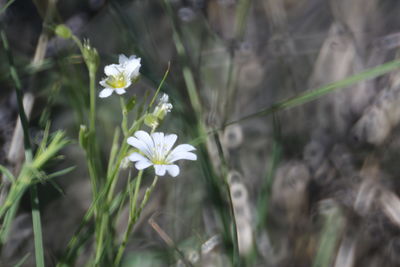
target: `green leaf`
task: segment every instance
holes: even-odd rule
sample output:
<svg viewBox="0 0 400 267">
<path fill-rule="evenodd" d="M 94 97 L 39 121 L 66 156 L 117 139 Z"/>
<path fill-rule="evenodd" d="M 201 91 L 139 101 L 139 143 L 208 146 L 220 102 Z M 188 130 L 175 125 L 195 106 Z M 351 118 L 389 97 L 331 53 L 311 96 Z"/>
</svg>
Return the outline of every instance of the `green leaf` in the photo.
<svg viewBox="0 0 400 267">
<path fill-rule="evenodd" d="M 342 80 L 325 85 L 317 89 L 313 90 L 309 90 L 301 94 L 291 98 L 276 103 L 271 106 L 252 114 L 243 117 L 237 120 L 228 123 L 223 127 L 233 124 L 255 117 L 268 115 L 276 112 L 282 110 L 301 105 L 308 102 L 315 100 L 321 97 L 339 89 L 345 88 L 355 84 L 361 81 L 372 79 L 397 69 L 400 68 L 400 60 L 395 60 L 364 71 L 354 75 L 348 77 Z"/>
<path fill-rule="evenodd" d="M 12 183 L 16 182 L 15 181 L 15 178 L 9 170 L 5 167 L 1 165 L 0 166 L 0 171 L 4 176 L 5 177 Z"/>
<path fill-rule="evenodd" d="M 23 266 L 23 265 L 26 261 L 30 255 L 30 253 L 27 253 L 18 263 L 13 266 L 15 267 L 19 267 Z"/>
<path fill-rule="evenodd" d="M 47 175 L 46 178 L 47 179 L 49 179 L 64 175 L 72 171 L 76 168 L 75 166 L 71 166 L 71 167 L 66 168 L 59 171 L 57 171 Z"/>
<path fill-rule="evenodd" d="M 1 14 L 6 11 L 9 6 L 16 1 L 14 0 L 9 0 L 0 10 L 0 14 Z"/>
</svg>

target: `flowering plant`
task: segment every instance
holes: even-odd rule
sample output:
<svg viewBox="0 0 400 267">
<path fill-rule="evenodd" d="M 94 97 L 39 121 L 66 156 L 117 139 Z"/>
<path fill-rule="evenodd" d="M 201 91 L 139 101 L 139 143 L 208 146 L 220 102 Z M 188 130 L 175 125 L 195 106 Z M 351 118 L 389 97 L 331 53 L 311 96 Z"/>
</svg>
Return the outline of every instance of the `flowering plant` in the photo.
<svg viewBox="0 0 400 267">
<path fill-rule="evenodd" d="M 114 91 L 120 95 L 126 93 L 126 89 L 131 86 L 133 81 L 138 78 L 139 74 L 139 70 L 141 66 L 140 59 L 133 55 L 128 58 L 124 55 L 122 53 L 119 57 L 119 64 L 113 64 L 105 66 L 104 71 L 107 77 L 103 78 L 100 82 L 100 85 L 104 87 L 101 91 L 99 95 L 101 98 L 105 98 L 111 95 Z"/>
<path fill-rule="evenodd" d="M 129 160 L 136 162 L 135 166 L 139 171 L 153 165 L 155 170 L 156 175 L 163 176 L 168 172 L 171 176 L 176 177 L 180 171 L 179 167 L 173 163 L 178 160 L 184 159 L 191 160 L 196 160 L 197 156 L 190 151 L 195 151 L 195 148 L 188 144 L 182 144 L 171 150 L 177 139 L 177 134 L 170 134 L 166 135 L 161 132 L 155 132 L 150 135 L 146 132 L 142 131 L 137 131 L 134 136 L 127 139 L 128 144 L 138 149 L 141 153 L 134 152 L 129 156 Z"/>
</svg>

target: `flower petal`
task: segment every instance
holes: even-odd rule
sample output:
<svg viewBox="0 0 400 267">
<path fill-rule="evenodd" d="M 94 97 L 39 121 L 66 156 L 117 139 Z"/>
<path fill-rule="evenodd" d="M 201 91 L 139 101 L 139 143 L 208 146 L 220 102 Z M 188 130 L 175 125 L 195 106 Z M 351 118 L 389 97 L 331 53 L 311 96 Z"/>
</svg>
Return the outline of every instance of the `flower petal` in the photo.
<svg viewBox="0 0 400 267">
<path fill-rule="evenodd" d="M 179 167 L 176 165 L 166 165 L 166 168 L 167 172 L 173 177 L 177 177 L 175 176 L 179 175 L 180 171 Z"/>
<path fill-rule="evenodd" d="M 101 91 L 100 92 L 99 97 L 101 98 L 105 98 L 109 96 L 113 93 L 113 89 L 107 88 L 106 88 Z"/>
<path fill-rule="evenodd" d="M 139 71 L 141 66 L 140 62 L 142 60 L 133 56 L 131 56 L 128 61 L 124 63 L 124 70 L 130 79 L 134 79 L 139 75 Z"/>
<path fill-rule="evenodd" d="M 126 90 L 122 88 L 117 88 L 116 91 L 117 94 L 121 95 L 127 92 L 126 91 Z"/>
<path fill-rule="evenodd" d="M 120 54 L 119 57 L 119 64 L 123 64 L 128 61 L 128 59 L 124 54 Z"/>
<path fill-rule="evenodd" d="M 102 79 L 99 83 L 100 85 L 104 87 L 108 87 L 107 82 L 106 84 L 107 78 Z"/>
<path fill-rule="evenodd" d="M 192 145 L 186 144 L 182 144 L 180 145 L 179 145 L 173 149 L 170 153 L 170 155 L 173 154 L 175 154 L 183 152 L 187 152 L 191 151 L 196 150 Z"/>
<path fill-rule="evenodd" d="M 146 145 L 148 150 L 149 150 L 151 156 L 154 149 L 154 144 L 153 140 L 150 135 L 146 132 L 141 130 L 138 131 L 137 130 L 134 134 L 135 137 L 140 140 Z"/>
<path fill-rule="evenodd" d="M 154 132 L 156 133 L 152 133 L 151 136 L 154 142 L 154 144 L 157 148 L 158 145 L 161 145 L 161 147 L 164 143 L 164 133 L 160 132 Z"/>
<path fill-rule="evenodd" d="M 153 157 L 152 156 L 152 152 L 149 148 L 147 144 L 142 140 L 135 137 L 130 137 L 127 139 L 127 143 L 132 146 L 136 148 L 142 152 L 149 158 Z"/>
<path fill-rule="evenodd" d="M 164 133 L 160 132 L 156 132 L 151 134 L 152 138 L 154 142 L 154 156 L 160 159 L 164 159 L 168 153 L 169 152 L 164 149 Z"/>
<path fill-rule="evenodd" d="M 134 162 L 139 161 L 148 160 L 148 159 L 144 157 L 144 156 L 139 153 L 135 152 L 134 152 L 128 156 L 128 158 L 129 160 Z"/>
<path fill-rule="evenodd" d="M 105 66 L 104 71 L 107 76 L 116 76 L 121 73 L 120 65 L 114 64 L 109 65 Z"/>
<path fill-rule="evenodd" d="M 166 162 L 171 163 L 175 162 L 175 161 L 183 159 L 190 160 L 197 160 L 197 155 L 191 152 L 183 152 L 175 153 L 177 152 L 172 153 L 171 151 L 171 154 L 167 156 Z"/>
<path fill-rule="evenodd" d="M 160 176 L 164 176 L 166 173 L 166 165 L 154 165 L 156 175 Z"/>
<path fill-rule="evenodd" d="M 169 134 L 164 137 L 164 143 L 165 149 L 168 153 L 169 152 L 175 143 L 177 139 L 177 135 L 175 134 Z"/>
<path fill-rule="evenodd" d="M 153 165 L 151 161 L 150 163 L 150 161 L 146 159 L 144 160 L 137 161 L 135 165 L 136 169 L 141 170 L 142 170 L 152 165 Z"/>
</svg>

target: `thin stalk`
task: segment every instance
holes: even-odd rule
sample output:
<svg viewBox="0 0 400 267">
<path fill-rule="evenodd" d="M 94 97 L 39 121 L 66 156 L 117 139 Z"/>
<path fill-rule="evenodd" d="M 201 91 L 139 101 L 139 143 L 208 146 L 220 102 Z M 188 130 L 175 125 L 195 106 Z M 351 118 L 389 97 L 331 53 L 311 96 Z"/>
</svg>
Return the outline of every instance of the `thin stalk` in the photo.
<svg viewBox="0 0 400 267">
<path fill-rule="evenodd" d="M 30 189 L 32 212 L 33 227 L 34 235 L 35 252 L 36 260 L 36 266 L 45 266 L 43 252 L 44 251 L 43 247 L 42 232 L 41 223 L 41 219 L 39 207 L 39 201 L 37 189 L 36 185 L 32 185 Z"/>
<path fill-rule="evenodd" d="M 76 231 L 74 235 L 68 243 L 65 255 L 61 261 L 57 266 L 66 266 L 71 260 L 73 253 L 78 249 L 81 244 L 79 244 L 79 237 L 85 225 L 89 223 L 93 215 L 95 215 L 95 208 L 103 197 L 107 194 L 105 193 L 108 192 L 111 185 L 111 181 L 108 181 L 104 188 L 102 190 L 97 197 L 91 204 L 89 208 L 83 218 L 81 223 Z"/>
<path fill-rule="evenodd" d="M 110 185 L 110 190 L 108 191 L 107 198 L 108 201 L 112 199 L 113 193 L 118 179 L 117 178 L 120 168 L 122 161 L 125 157 L 128 151 L 129 147 L 128 143 L 126 141 L 122 142 L 121 147 L 117 156 L 117 159 L 115 164 L 113 168 L 109 173 L 107 180 L 109 181 Z M 144 118 L 144 116 L 142 116 L 142 117 L 135 121 L 131 127 L 128 131 L 128 136 L 133 134 L 136 130 L 140 128 L 143 122 Z"/>
<path fill-rule="evenodd" d="M 16 214 L 19 207 L 19 199 L 13 203 L 13 204 L 8 211 L 4 219 L 3 224 L 0 231 L 0 244 L 5 244 L 6 241 L 8 237 L 9 232 L 11 228 L 13 220 Z"/>
<path fill-rule="evenodd" d="M 129 236 L 136 221 L 135 220 L 136 216 L 135 216 L 138 194 L 142 178 L 143 171 L 139 171 L 137 178 L 134 180 L 136 181 L 135 185 L 134 194 L 130 199 L 130 207 L 131 207 L 129 216 L 129 220 L 127 229 L 124 234 L 123 240 L 118 250 L 117 255 L 114 262 L 114 266 L 118 267 L 119 266 L 124 252 L 128 241 Z"/>
<path fill-rule="evenodd" d="M 233 242 L 232 241 L 233 249 L 233 266 L 240 266 L 239 244 L 238 240 L 237 227 L 236 219 L 230 186 L 227 180 L 228 172 L 229 167 L 226 161 L 223 151 L 222 145 L 220 141 L 219 137 L 217 133 L 216 132 L 213 136 L 216 144 L 218 153 L 221 160 L 222 169 L 221 167 L 221 169 L 224 185 L 228 193 L 228 202 L 230 213 L 232 220 L 232 236 L 231 238 Z"/>
<path fill-rule="evenodd" d="M 1 38 L 8 57 L 11 76 L 14 82 L 17 97 L 18 111 L 21 123 L 23 130 L 24 138 L 25 160 L 28 164 L 32 162 L 33 155 L 32 150 L 30 138 L 29 134 L 28 121 L 24 108 L 23 103 L 23 98 L 22 85 L 19 78 L 17 71 L 14 65 L 13 57 L 9 47 L 8 41 L 6 36 L 4 30 L 1 30 Z M 40 215 L 39 204 L 39 198 L 38 198 L 36 185 L 32 185 L 30 188 L 31 194 L 32 215 L 34 235 L 36 267 L 44 267 L 44 259 L 43 246 Z"/>
<path fill-rule="evenodd" d="M 121 126 L 125 139 L 128 135 L 128 111 L 127 111 L 125 102 L 123 97 L 120 97 L 120 102 L 122 113 L 122 121 Z"/>
<path fill-rule="evenodd" d="M 96 122 L 96 101 L 95 84 L 96 74 L 89 70 L 90 86 L 90 115 L 89 124 L 90 122 L 89 129 L 92 132 L 96 131 L 95 130 Z"/>
<path fill-rule="evenodd" d="M 307 90 L 303 93 L 297 95 L 293 97 L 285 99 L 254 113 L 242 117 L 236 120 L 230 121 L 218 128 L 218 127 L 210 130 L 205 134 L 200 134 L 190 143 L 193 145 L 197 145 L 203 143 L 207 139 L 209 135 L 222 130 L 227 126 L 239 123 L 253 118 L 265 116 L 273 114 L 277 112 L 295 107 L 318 99 L 337 90 L 347 88 L 359 82 L 375 78 L 383 75 L 400 68 L 400 60 L 394 60 L 356 74 L 339 81 L 327 84 L 319 88 L 312 90 Z"/>
<path fill-rule="evenodd" d="M 189 97 L 190 102 L 192 107 L 195 112 L 196 124 L 196 131 L 200 136 L 207 135 L 207 129 L 202 119 L 202 107 L 200 97 L 199 97 L 195 79 L 192 71 L 189 66 L 189 62 L 186 50 L 182 38 L 179 33 L 172 9 L 171 5 L 168 0 L 164 0 L 165 7 L 171 19 L 171 25 L 173 32 L 173 40 L 179 57 L 183 63 L 182 71 L 183 77 Z M 237 238 L 233 237 L 230 228 L 231 225 L 227 223 L 226 218 L 231 217 L 231 220 L 234 220 L 233 214 L 222 209 L 221 210 L 220 216 L 224 223 L 224 233 L 227 238 L 229 238 L 229 242 L 236 243 L 236 244 L 233 244 L 234 248 L 233 255 L 234 253 L 233 261 L 234 267 L 239 263 L 237 249 L 238 245 L 237 244 Z M 227 192 L 229 196 L 225 196 L 224 192 L 221 186 L 221 181 L 218 181 L 214 175 L 205 175 L 210 185 L 210 189 L 215 190 L 218 195 L 220 195 L 219 200 L 223 200 L 224 198 L 230 200 L 229 189 Z M 207 168 L 212 167 L 209 162 Z M 236 229 L 234 229 L 235 233 Z"/>
<path fill-rule="evenodd" d="M 106 194 L 105 203 L 104 205 L 108 206 L 111 202 L 113 198 L 115 187 L 118 181 L 118 175 L 122 161 L 125 157 L 127 152 L 128 152 L 129 146 L 125 140 L 121 146 L 119 153 L 118 153 L 116 162 L 113 169 L 110 173 L 107 178 L 107 183 L 109 183 L 110 187 Z M 103 249 L 104 237 L 106 233 L 109 217 L 108 219 L 109 213 L 104 213 L 99 217 L 101 217 L 99 226 L 97 234 L 96 256 L 95 260 L 96 264 L 99 263 L 100 259 Z M 141 126 L 144 116 L 138 120 L 134 122 L 130 129 L 128 129 L 125 124 L 126 130 L 123 129 L 125 138 L 131 134 Z M 139 172 L 139 176 L 141 180 L 142 172 Z M 121 105 L 125 106 L 122 100 Z"/>
<path fill-rule="evenodd" d="M 162 87 L 162 86 L 168 75 L 170 70 L 170 62 L 168 62 L 168 66 L 166 71 L 156 91 L 148 107 L 148 111 L 151 108 L 155 101 L 157 96 L 159 93 Z"/>
<path fill-rule="evenodd" d="M 139 217 L 140 217 L 141 213 L 148 201 L 150 196 L 154 189 L 156 185 L 158 180 L 158 176 L 155 176 L 152 183 L 150 187 L 147 188 L 143 199 L 139 209 L 136 213 L 135 216 L 135 223 Z"/>
<path fill-rule="evenodd" d="M 118 151 L 119 146 L 118 142 L 120 137 L 120 132 L 119 128 L 116 128 L 114 134 L 112 145 L 110 151 L 109 160 L 107 170 L 107 177 L 109 177 L 110 173 L 109 173 L 112 167 L 115 162 L 115 158 Z"/>
<path fill-rule="evenodd" d="M 102 257 L 103 254 L 104 242 L 105 237 L 109 219 L 109 214 L 103 211 L 100 222 L 99 231 L 96 244 L 95 259 L 95 266 L 101 266 L 100 261 Z M 109 209 L 105 208 L 103 209 L 106 211 Z"/>
<path fill-rule="evenodd" d="M 9 0 L 0 10 L 0 14 L 1 14 L 6 11 L 9 6 L 15 2 L 15 0 Z"/>
<path fill-rule="evenodd" d="M 238 39 L 242 39 L 245 32 L 245 30 L 246 22 L 251 3 L 251 0 L 239 0 L 237 6 L 236 10 L 235 25 L 235 37 Z"/>
<path fill-rule="evenodd" d="M 256 117 L 269 115 L 278 111 L 290 108 L 312 101 L 318 99 L 323 96 L 339 89 L 345 88 L 355 84 L 361 81 L 372 79 L 378 77 L 382 75 L 400 68 L 400 60 L 394 60 L 356 74 L 348 77 L 342 80 L 336 82 L 330 83 L 319 88 L 314 90 L 308 90 L 303 93 L 288 99 L 281 101 L 270 106 L 257 112 L 253 113 L 236 120 L 226 123 L 224 127 L 234 124 Z"/>
</svg>

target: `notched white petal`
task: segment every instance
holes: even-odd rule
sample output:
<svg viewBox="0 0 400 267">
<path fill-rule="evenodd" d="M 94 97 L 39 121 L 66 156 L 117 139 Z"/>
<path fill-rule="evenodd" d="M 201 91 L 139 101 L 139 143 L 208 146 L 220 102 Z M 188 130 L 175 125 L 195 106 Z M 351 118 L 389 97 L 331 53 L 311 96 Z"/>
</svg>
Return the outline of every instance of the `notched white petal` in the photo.
<svg viewBox="0 0 400 267">
<path fill-rule="evenodd" d="M 109 96 L 113 93 L 113 89 L 107 88 L 106 88 L 101 91 L 100 92 L 99 97 L 101 98 L 105 98 Z"/>
<path fill-rule="evenodd" d="M 147 159 L 142 155 L 140 153 L 134 152 L 128 156 L 128 158 L 129 160 L 134 162 L 144 160 L 149 160 Z"/>
<path fill-rule="evenodd" d="M 142 170 L 152 165 L 152 163 L 148 160 L 147 159 L 143 160 L 137 161 L 135 165 L 136 169 L 141 170 Z"/>
<path fill-rule="evenodd" d="M 160 132 L 154 132 L 156 133 L 152 133 L 151 136 L 154 142 L 155 147 L 156 146 L 159 145 L 163 145 L 164 141 L 164 133 Z"/>
<path fill-rule="evenodd" d="M 180 152 L 178 153 L 171 153 L 167 158 L 167 162 L 172 163 L 178 160 L 184 159 L 187 160 L 197 160 L 197 155 L 191 152 Z"/>
<path fill-rule="evenodd" d="M 116 76 L 121 73 L 121 71 L 119 67 L 120 66 L 116 64 L 113 64 L 105 66 L 104 71 L 104 73 L 108 76 Z"/>
<path fill-rule="evenodd" d="M 154 165 L 156 175 L 160 176 L 164 176 L 166 173 L 166 165 Z"/>
<path fill-rule="evenodd" d="M 179 153 L 192 151 L 197 150 L 192 145 L 186 144 L 181 144 L 174 148 L 171 152 L 171 154 L 174 153 Z"/>
<path fill-rule="evenodd" d="M 134 133 L 134 136 L 145 143 L 150 150 L 153 148 L 154 148 L 154 143 L 152 139 L 148 133 L 140 130 Z"/>
<path fill-rule="evenodd" d="M 127 139 L 127 143 L 132 146 L 136 148 L 146 155 L 146 156 L 150 158 L 152 154 L 148 147 L 144 142 L 143 140 L 134 137 L 130 137 Z"/>
<path fill-rule="evenodd" d="M 128 61 L 128 59 L 124 54 L 120 54 L 119 57 L 119 64 L 123 64 Z"/>
<path fill-rule="evenodd" d="M 125 71 L 129 76 L 131 79 L 136 78 L 137 75 L 138 77 L 140 65 L 140 60 L 134 60 L 126 63 L 125 67 Z"/>
<path fill-rule="evenodd" d="M 175 134 L 169 134 L 165 136 L 164 139 L 165 146 L 165 150 L 169 152 L 175 143 L 177 139 L 177 135 Z"/>
<path fill-rule="evenodd" d="M 122 88 L 117 88 L 116 91 L 117 94 L 121 95 L 126 93 L 126 90 Z"/>
<path fill-rule="evenodd" d="M 132 146 L 137 148 L 140 149 L 138 146 L 139 144 L 139 147 L 141 142 L 136 138 L 134 137 L 130 137 L 127 139 L 127 143 Z"/>
<path fill-rule="evenodd" d="M 177 177 L 175 176 L 179 175 L 180 171 L 179 167 L 176 165 L 167 165 L 166 168 L 167 172 L 173 177 Z"/>
</svg>

